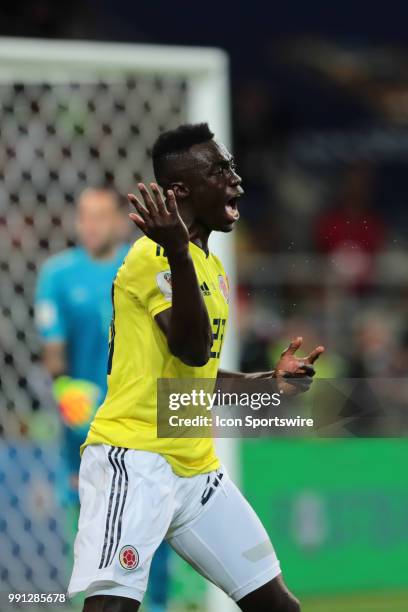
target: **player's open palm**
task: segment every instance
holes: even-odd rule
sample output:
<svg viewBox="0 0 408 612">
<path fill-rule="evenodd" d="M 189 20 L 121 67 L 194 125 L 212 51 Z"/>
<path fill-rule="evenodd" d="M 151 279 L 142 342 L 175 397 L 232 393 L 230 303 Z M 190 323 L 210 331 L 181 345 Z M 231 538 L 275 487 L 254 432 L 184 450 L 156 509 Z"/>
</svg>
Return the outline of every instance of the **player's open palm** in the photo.
<svg viewBox="0 0 408 612">
<path fill-rule="evenodd" d="M 178 253 L 188 250 L 189 238 L 189 233 L 187 228 L 179 213 L 174 192 L 168 189 L 166 201 L 164 199 L 157 184 L 152 182 L 150 185 L 152 195 L 143 183 L 139 183 L 138 187 L 141 193 L 143 199 L 143 203 L 133 194 L 128 194 L 129 201 L 133 204 L 138 213 L 130 213 L 129 216 L 136 225 L 151 239 L 162 246 L 167 253 Z"/>
<path fill-rule="evenodd" d="M 324 347 L 320 346 L 316 347 L 307 357 L 301 358 L 295 355 L 296 352 L 300 347 L 303 341 L 302 337 L 298 337 L 292 340 L 288 348 L 283 351 L 274 371 L 274 375 L 278 380 L 279 389 L 285 394 L 292 395 L 302 392 L 307 391 L 311 385 L 315 370 L 313 366 L 314 363 L 324 351 Z"/>
</svg>

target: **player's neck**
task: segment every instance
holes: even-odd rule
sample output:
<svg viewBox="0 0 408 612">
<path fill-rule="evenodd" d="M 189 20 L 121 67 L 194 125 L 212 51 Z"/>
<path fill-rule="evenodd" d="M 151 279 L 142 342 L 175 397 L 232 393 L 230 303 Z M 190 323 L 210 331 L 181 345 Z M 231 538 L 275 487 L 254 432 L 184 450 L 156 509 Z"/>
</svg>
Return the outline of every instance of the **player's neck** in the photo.
<svg viewBox="0 0 408 612">
<path fill-rule="evenodd" d="M 86 251 L 89 257 L 93 260 L 101 262 L 113 260 L 117 253 L 118 247 L 117 243 L 106 247 L 97 251 L 93 251 L 87 250 Z"/>
<path fill-rule="evenodd" d="M 179 203 L 179 211 L 182 218 L 188 229 L 191 241 L 204 251 L 207 257 L 209 252 L 208 245 L 208 241 L 211 231 L 199 221 L 194 218 L 194 214 L 189 206 Z"/>
<path fill-rule="evenodd" d="M 209 230 L 200 224 L 195 224 L 195 223 L 189 226 L 190 240 L 192 242 L 202 249 L 207 257 L 209 252 L 208 245 L 208 241 L 210 234 L 210 230 Z"/>
</svg>

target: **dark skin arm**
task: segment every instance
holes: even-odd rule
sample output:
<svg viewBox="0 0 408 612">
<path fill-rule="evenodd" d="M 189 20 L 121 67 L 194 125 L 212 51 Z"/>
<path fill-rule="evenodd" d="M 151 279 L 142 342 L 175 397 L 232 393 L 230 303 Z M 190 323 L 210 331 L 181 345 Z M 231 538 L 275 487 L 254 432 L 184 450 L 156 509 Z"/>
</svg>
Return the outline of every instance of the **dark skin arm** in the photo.
<svg viewBox="0 0 408 612">
<path fill-rule="evenodd" d="M 156 183 L 150 184 L 153 197 L 141 182 L 138 186 L 143 198 L 143 204 L 134 194 L 129 194 L 129 200 L 135 207 L 138 213 L 130 213 L 130 218 L 152 240 L 163 247 L 166 252 L 172 276 L 172 307 L 155 317 L 160 328 L 166 335 L 170 352 L 188 366 L 201 367 L 209 361 L 212 341 L 212 332 L 208 315 L 199 286 L 192 259 L 189 253 L 189 232 L 178 211 L 174 192 L 169 189 L 165 202 Z"/>
<path fill-rule="evenodd" d="M 230 372 L 219 369 L 216 383 L 220 385 L 223 379 L 243 379 L 247 380 L 268 379 L 272 380 L 276 389 L 282 392 L 286 395 L 294 395 L 308 390 L 311 384 L 315 371 L 313 364 L 325 350 L 322 346 L 316 347 L 307 357 L 301 358 L 295 356 L 295 352 L 299 349 L 302 343 L 303 339 L 300 336 L 292 341 L 287 349 L 282 352 L 281 356 L 274 369 L 270 371 L 254 373 Z"/>
<path fill-rule="evenodd" d="M 218 373 L 216 386 L 220 387 L 225 380 L 232 381 L 237 379 L 246 380 L 271 379 L 271 382 L 276 389 L 289 396 L 304 392 L 310 388 L 315 372 L 314 363 L 324 351 L 324 347 L 320 346 L 316 347 L 307 357 L 301 358 L 295 356 L 295 353 L 302 344 L 302 338 L 298 337 L 291 342 L 289 346 L 282 354 L 274 369 L 270 371 L 253 373 L 233 372 L 219 369 Z M 167 336 L 171 318 L 171 308 L 157 315 L 155 319 L 163 333 Z"/>
</svg>

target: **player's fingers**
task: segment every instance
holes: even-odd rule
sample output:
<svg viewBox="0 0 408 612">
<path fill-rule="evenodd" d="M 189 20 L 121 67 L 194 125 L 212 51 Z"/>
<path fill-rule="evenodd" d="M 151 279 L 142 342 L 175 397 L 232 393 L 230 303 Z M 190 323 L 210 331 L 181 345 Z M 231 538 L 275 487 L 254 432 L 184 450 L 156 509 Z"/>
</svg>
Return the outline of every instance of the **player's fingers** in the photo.
<svg viewBox="0 0 408 612">
<path fill-rule="evenodd" d="M 318 346 L 306 357 L 305 362 L 309 364 L 313 364 L 325 350 L 326 349 L 322 346 Z"/>
<path fill-rule="evenodd" d="M 147 188 L 143 183 L 139 183 L 138 186 L 143 198 L 144 204 L 149 213 L 153 218 L 157 216 L 157 208 L 152 198 L 152 197 Z"/>
<path fill-rule="evenodd" d="M 139 201 L 137 197 L 133 194 L 129 193 L 128 195 L 127 193 L 127 197 L 129 201 L 132 205 L 136 205 L 134 204 Z"/>
<path fill-rule="evenodd" d="M 155 199 L 157 209 L 160 215 L 167 215 L 168 213 L 165 203 L 159 188 L 157 184 L 155 183 L 150 183 L 150 186 L 152 190 L 153 195 Z"/>
<path fill-rule="evenodd" d="M 129 200 L 136 209 L 142 218 L 145 223 L 149 222 L 150 213 L 149 212 L 134 194 L 128 194 L 128 198 Z"/>
<path fill-rule="evenodd" d="M 304 378 L 312 378 L 312 375 L 306 373 L 300 370 L 298 370 L 294 372 L 285 371 L 283 372 L 282 377 L 286 379 L 287 378 L 301 379 Z"/>
<path fill-rule="evenodd" d="M 129 213 L 129 217 L 141 230 L 145 232 L 147 228 L 146 225 L 146 224 L 142 218 L 138 215 L 135 213 Z"/>
<path fill-rule="evenodd" d="M 292 355 L 298 350 L 301 345 L 303 341 L 303 337 L 297 337 L 297 338 L 291 341 L 288 347 L 288 348 L 283 351 L 282 356 L 287 355 Z"/>
<path fill-rule="evenodd" d="M 295 372 L 297 373 L 311 377 L 315 376 L 315 369 L 313 366 L 308 364 L 305 360 L 300 360 L 298 370 Z"/>
<path fill-rule="evenodd" d="M 178 209 L 174 192 L 173 190 L 168 190 L 167 193 L 167 209 L 171 214 L 175 214 L 178 213 Z"/>
</svg>

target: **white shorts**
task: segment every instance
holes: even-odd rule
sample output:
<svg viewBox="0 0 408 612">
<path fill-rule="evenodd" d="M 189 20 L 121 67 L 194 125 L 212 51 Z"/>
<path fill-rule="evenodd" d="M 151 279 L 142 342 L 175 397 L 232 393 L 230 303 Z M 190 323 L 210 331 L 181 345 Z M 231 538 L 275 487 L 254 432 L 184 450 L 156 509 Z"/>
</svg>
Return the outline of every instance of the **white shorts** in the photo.
<svg viewBox="0 0 408 612">
<path fill-rule="evenodd" d="M 224 468 L 208 473 L 186 478 L 177 476 L 167 461 L 160 454 L 101 445 L 87 447 L 83 454 L 79 477 L 79 490 L 81 505 L 78 533 L 75 539 L 73 572 L 68 589 L 69 597 L 85 590 L 86 596 L 101 594 L 129 597 L 141 602 L 147 587 L 150 564 L 155 551 L 164 539 L 201 574 L 215 584 L 236 601 L 276 577 L 280 572 L 279 563 L 267 533 L 250 505 L 229 478 Z"/>
</svg>

